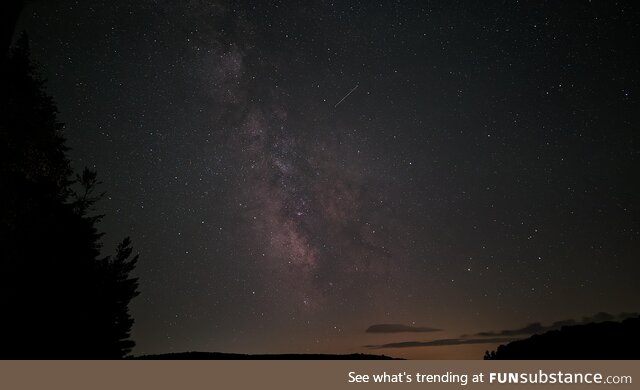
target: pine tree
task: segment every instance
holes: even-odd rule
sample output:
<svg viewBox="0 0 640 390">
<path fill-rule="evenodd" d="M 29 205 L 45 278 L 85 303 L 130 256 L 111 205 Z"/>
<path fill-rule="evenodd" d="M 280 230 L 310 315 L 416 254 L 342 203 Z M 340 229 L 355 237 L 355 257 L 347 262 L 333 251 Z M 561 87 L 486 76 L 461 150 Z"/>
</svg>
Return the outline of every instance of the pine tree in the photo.
<svg viewBox="0 0 640 390">
<path fill-rule="evenodd" d="M 129 353 L 135 344 L 129 338 L 133 321 L 128 312 L 128 304 L 137 294 L 137 279 L 129 277 L 137 261 L 137 256 L 133 257 L 129 238 L 123 241 L 114 257 L 101 258 L 101 233 L 96 229 L 102 215 L 91 215 L 93 206 L 102 196 L 94 193 L 99 184 L 95 172 L 87 170 L 73 179 L 62 130 L 63 126 L 58 120 L 56 105 L 44 89 L 44 82 L 38 75 L 29 58 L 28 38 L 24 34 L 2 63 L 1 85 L 2 103 L 0 109 L 0 314 L 0 358 L 120 358 Z"/>
</svg>

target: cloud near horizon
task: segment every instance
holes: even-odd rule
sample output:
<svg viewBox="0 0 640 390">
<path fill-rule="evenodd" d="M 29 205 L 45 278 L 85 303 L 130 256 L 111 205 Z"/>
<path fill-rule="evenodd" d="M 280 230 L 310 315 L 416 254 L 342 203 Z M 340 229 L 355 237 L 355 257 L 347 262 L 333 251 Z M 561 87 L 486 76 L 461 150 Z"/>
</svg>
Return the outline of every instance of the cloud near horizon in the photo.
<svg viewBox="0 0 640 390">
<path fill-rule="evenodd" d="M 429 341 L 410 341 L 390 343 L 378 345 L 367 345 L 364 347 L 371 349 L 381 349 L 400 348 L 423 347 L 449 346 L 475 344 L 490 344 L 507 343 L 516 340 L 516 338 L 511 338 L 499 337 L 497 338 L 486 338 L 464 339 L 460 338 L 452 339 L 441 339 Z"/>
<path fill-rule="evenodd" d="M 507 329 L 499 331 L 487 331 L 474 334 L 474 336 L 486 337 L 509 336 L 516 336 L 537 334 L 553 330 L 557 330 L 565 326 L 579 325 L 598 322 L 617 320 L 622 320 L 633 317 L 637 317 L 639 314 L 634 312 L 630 313 L 623 312 L 616 316 L 605 312 L 601 312 L 589 317 L 583 317 L 581 321 L 577 321 L 572 319 L 557 321 L 547 326 L 543 325 L 538 322 L 532 323 L 521 328 L 515 329 Z M 466 335 L 461 336 L 466 338 Z"/>
<path fill-rule="evenodd" d="M 581 325 L 596 322 L 619 320 L 623 320 L 634 317 L 638 317 L 640 313 L 621 313 L 617 315 L 613 315 L 605 312 L 601 312 L 589 317 L 584 317 L 579 321 L 571 319 L 553 322 L 551 325 L 543 325 L 539 322 L 532 323 L 521 328 L 513 329 L 506 329 L 499 331 L 483 332 L 475 333 L 471 339 L 468 335 L 463 335 L 459 338 L 447 339 L 440 339 L 428 341 L 416 341 L 414 340 L 375 345 L 365 345 L 364 348 L 377 349 L 453 346 L 457 345 L 480 344 L 502 344 L 521 339 L 524 336 L 560 329 L 564 326 Z M 442 330 L 433 328 L 423 327 L 417 327 L 400 324 L 379 324 L 368 327 L 366 333 L 392 333 L 415 332 L 432 332 Z"/>
<path fill-rule="evenodd" d="M 429 327 L 418 327 L 402 324 L 375 324 L 370 326 L 366 329 L 366 333 L 393 333 L 416 332 L 430 332 L 441 331 L 442 329 L 433 328 Z"/>
<path fill-rule="evenodd" d="M 417 341 L 413 340 L 375 345 L 365 345 L 364 347 L 370 349 L 382 349 L 424 347 L 449 346 L 476 344 L 502 344 L 521 339 L 519 336 L 527 336 L 552 330 L 557 330 L 564 326 L 579 325 L 590 323 L 625 319 L 639 316 L 640 314 L 635 312 L 628 313 L 624 312 L 616 316 L 605 312 L 601 312 L 589 317 L 583 317 L 581 321 L 570 319 L 558 321 L 546 326 L 537 321 L 521 328 L 496 331 L 481 332 L 474 334 L 475 338 L 467 338 L 467 335 L 463 335 L 459 338 L 439 339 L 428 341 Z M 375 324 L 366 329 L 366 333 L 391 333 L 414 332 L 428 332 L 439 331 L 443 329 L 424 327 L 417 327 L 401 324 Z"/>
</svg>

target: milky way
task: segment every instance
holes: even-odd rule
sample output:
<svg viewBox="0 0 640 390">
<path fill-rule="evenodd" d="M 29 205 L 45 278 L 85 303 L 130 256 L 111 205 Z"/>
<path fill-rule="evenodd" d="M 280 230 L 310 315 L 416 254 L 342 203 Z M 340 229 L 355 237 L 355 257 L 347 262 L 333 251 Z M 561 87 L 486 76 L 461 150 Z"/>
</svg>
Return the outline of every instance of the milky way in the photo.
<svg viewBox="0 0 640 390">
<path fill-rule="evenodd" d="M 318 303 L 331 304 L 324 301 L 331 298 L 334 290 L 344 288 L 344 284 L 364 282 L 361 278 L 377 278 L 382 273 L 393 273 L 391 254 L 389 247 L 390 233 L 387 226 L 391 223 L 382 186 L 370 191 L 371 184 L 379 179 L 368 173 L 357 161 L 357 136 L 346 139 L 337 139 L 337 132 L 317 124 L 298 124 L 289 122 L 286 110 L 275 106 L 268 109 L 249 107 L 230 143 L 237 154 L 239 200 L 234 206 L 241 208 L 253 246 L 253 255 L 258 257 L 258 265 L 274 275 L 274 287 L 283 283 L 291 292 L 292 303 L 312 307 Z M 315 133 L 311 138 L 297 136 L 296 126 L 312 126 L 304 131 Z"/>
<path fill-rule="evenodd" d="M 376 2 L 166 1 L 113 2 L 60 0 L 28 3 L 19 25 L 31 35 L 34 58 L 39 62 L 60 111 L 75 168 L 95 167 L 107 196 L 99 206 L 104 215 L 105 251 L 129 235 L 140 258 L 137 268 L 141 294 L 132 304 L 137 354 L 195 350 L 255 353 L 313 352 L 318 353 L 371 352 L 366 346 L 390 346 L 383 352 L 400 357 L 479 358 L 498 341 L 478 334 L 501 334 L 500 329 L 529 329 L 528 324 L 551 324 L 596 313 L 637 312 L 640 271 L 638 169 L 639 12 L 637 2 Z"/>
</svg>

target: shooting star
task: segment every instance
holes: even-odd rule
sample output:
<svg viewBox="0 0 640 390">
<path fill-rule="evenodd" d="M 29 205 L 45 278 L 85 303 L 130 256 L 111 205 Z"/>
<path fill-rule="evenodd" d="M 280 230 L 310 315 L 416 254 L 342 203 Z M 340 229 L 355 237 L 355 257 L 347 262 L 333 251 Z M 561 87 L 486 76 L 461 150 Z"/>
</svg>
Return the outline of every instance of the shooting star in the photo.
<svg viewBox="0 0 640 390">
<path fill-rule="evenodd" d="M 352 93 L 358 88 L 359 84 L 357 84 L 354 88 L 349 91 L 342 99 L 335 104 L 334 108 L 338 108 L 336 107 L 341 103 Z"/>
</svg>

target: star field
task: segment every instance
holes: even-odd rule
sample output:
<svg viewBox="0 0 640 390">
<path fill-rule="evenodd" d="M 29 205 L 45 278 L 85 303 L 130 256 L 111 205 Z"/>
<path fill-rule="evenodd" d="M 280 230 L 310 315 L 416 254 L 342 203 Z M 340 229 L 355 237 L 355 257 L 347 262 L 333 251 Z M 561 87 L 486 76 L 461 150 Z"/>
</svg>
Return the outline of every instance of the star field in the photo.
<svg viewBox="0 0 640 390">
<path fill-rule="evenodd" d="M 444 338 L 601 313 L 637 312 L 640 247 L 639 202 L 639 10 L 635 2 L 358 2 L 150 1 L 59 1 L 28 3 L 19 25 L 30 34 L 34 57 L 41 65 L 64 122 L 74 167 L 95 167 L 108 195 L 98 206 L 104 214 L 105 248 L 113 248 L 121 237 L 129 234 L 140 257 L 137 269 L 141 294 L 133 303 L 135 354 L 198 350 L 249 353 L 332 353 L 367 352 L 365 345 Z M 487 344 L 390 351 L 392 356 L 481 358 Z M 379 323 L 443 329 L 436 334 L 366 334 L 365 329 Z"/>
</svg>

